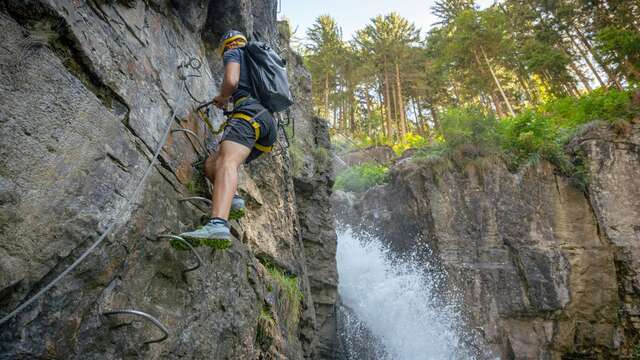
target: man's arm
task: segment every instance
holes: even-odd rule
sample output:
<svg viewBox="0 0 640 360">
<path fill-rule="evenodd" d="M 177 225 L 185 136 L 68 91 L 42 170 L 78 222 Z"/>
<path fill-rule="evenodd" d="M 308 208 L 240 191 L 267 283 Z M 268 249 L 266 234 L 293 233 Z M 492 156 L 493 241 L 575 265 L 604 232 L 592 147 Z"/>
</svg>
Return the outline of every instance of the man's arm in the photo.
<svg viewBox="0 0 640 360">
<path fill-rule="evenodd" d="M 228 62 L 225 66 L 225 72 L 219 95 L 214 98 L 214 104 L 220 108 L 222 108 L 229 99 L 233 93 L 237 88 L 239 82 L 240 72 L 240 64 L 235 62 Z"/>
</svg>

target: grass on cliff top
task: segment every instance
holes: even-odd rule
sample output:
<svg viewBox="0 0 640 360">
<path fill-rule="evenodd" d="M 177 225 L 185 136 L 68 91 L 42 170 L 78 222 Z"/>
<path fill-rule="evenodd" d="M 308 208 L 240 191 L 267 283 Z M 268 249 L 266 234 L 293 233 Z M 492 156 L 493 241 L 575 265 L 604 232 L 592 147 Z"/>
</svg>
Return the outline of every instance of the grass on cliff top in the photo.
<svg viewBox="0 0 640 360">
<path fill-rule="evenodd" d="M 431 145 L 420 148 L 415 155 L 416 158 L 435 158 L 461 154 L 460 150 L 469 157 L 478 156 L 500 156 L 507 160 L 509 167 L 514 170 L 524 165 L 535 164 L 542 159 L 548 160 L 559 168 L 562 173 L 569 176 L 584 174 L 584 167 L 566 154 L 564 148 L 568 141 L 582 128 L 587 124 L 596 121 L 608 123 L 617 128 L 624 127 L 627 122 L 640 114 L 640 105 L 632 103 L 633 91 L 596 90 L 581 97 L 569 97 L 556 99 L 534 108 L 526 109 L 514 117 L 499 119 L 477 107 L 452 108 L 444 111 L 440 118 L 440 127 L 435 140 Z"/>
<path fill-rule="evenodd" d="M 360 193 L 365 191 L 374 186 L 388 182 L 388 167 L 372 163 L 365 163 L 360 165 L 356 165 L 347 169 L 339 174 L 336 178 L 334 188 L 340 190 L 351 192 Z"/>
</svg>

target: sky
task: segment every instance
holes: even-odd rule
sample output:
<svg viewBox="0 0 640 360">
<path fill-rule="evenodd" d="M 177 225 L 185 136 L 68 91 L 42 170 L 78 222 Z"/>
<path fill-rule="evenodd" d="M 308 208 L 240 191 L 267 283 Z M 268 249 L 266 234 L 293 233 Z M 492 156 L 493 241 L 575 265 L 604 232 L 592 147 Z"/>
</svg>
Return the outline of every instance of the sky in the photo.
<svg viewBox="0 0 640 360">
<path fill-rule="evenodd" d="M 385 14 L 395 11 L 415 24 L 419 28 L 423 29 L 422 34 L 437 20 L 431 13 L 430 9 L 435 0 L 305 0 L 281 0 L 280 18 L 285 17 L 290 21 L 292 30 L 298 29 L 294 36 L 298 38 L 303 38 L 306 31 L 313 23 L 318 15 L 328 14 L 335 18 L 342 28 L 344 40 L 350 40 L 355 31 L 362 28 L 369 23 L 370 19 L 378 15 Z M 482 8 L 492 4 L 494 0 L 476 0 L 476 4 Z"/>
</svg>

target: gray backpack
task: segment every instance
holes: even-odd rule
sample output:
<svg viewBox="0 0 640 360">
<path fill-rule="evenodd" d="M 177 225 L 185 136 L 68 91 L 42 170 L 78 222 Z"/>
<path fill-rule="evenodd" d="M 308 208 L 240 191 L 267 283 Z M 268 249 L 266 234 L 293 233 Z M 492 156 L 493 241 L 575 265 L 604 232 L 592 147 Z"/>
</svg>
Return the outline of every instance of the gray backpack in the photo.
<svg viewBox="0 0 640 360">
<path fill-rule="evenodd" d="M 279 112 L 284 110 L 293 104 L 293 99 L 289 88 L 288 79 L 285 62 L 280 57 L 267 43 L 256 41 L 250 41 L 244 48 L 246 54 L 250 77 L 255 94 L 262 105 L 266 107 L 270 112 Z"/>
</svg>

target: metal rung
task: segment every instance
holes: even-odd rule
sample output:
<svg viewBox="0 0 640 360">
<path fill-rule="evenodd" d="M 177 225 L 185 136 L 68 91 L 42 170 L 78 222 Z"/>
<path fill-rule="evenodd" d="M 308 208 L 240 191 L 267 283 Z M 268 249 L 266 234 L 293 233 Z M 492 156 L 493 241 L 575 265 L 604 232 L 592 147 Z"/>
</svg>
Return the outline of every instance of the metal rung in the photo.
<svg viewBox="0 0 640 360">
<path fill-rule="evenodd" d="M 195 251 L 194 247 L 187 241 L 183 238 L 179 236 L 167 234 L 161 234 L 163 235 L 158 235 L 158 239 L 169 239 L 179 241 L 188 247 L 190 250 L 194 255 L 197 261 L 197 264 L 182 271 L 183 273 L 184 274 L 188 272 L 193 271 L 197 269 L 202 265 L 203 261 L 199 254 Z"/>
<path fill-rule="evenodd" d="M 177 201 L 192 201 L 196 200 L 203 201 L 210 205 L 212 204 L 212 201 L 209 199 L 202 197 L 185 197 L 187 198 L 182 198 Z"/>
<path fill-rule="evenodd" d="M 136 310 L 130 309 L 125 309 L 121 310 L 117 310 L 102 312 L 102 315 L 106 316 L 110 316 L 122 314 L 129 314 L 134 315 L 145 318 L 155 325 L 159 329 L 163 332 L 163 336 L 157 339 L 152 340 L 144 342 L 144 344 L 158 343 L 166 340 L 169 336 L 169 332 L 167 328 L 158 320 L 154 317 L 144 312 Z"/>
<path fill-rule="evenodd" d="M 209 153 L 204 143 L 199 137 L 196 133 L 189 129 L 183 128 L 179 128 L 181 129 L 175 129 L 171 130 L 172 133 L 177 132 L 183 132 L 193 136 L 203 151 L 204 151 L 205 155 Z"/>
</svg>

